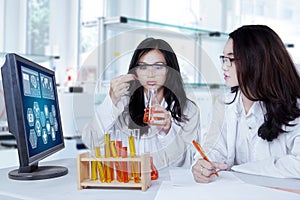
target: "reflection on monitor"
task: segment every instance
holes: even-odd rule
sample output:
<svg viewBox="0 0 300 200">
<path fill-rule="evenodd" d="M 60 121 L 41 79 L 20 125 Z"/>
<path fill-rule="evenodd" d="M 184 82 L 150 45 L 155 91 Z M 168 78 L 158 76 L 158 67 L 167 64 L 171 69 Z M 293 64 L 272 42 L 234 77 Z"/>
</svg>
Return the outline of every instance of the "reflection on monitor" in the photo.
<svg viewBox="0 0 300 200">
<path fill-rule="evenodd" d="M 38 162 L 42 159 L 64 148 L 64 144 L 58 100 L 55 77 L 54 72 L 43 67 L 16 54 L 7 54 L 5 63 L 1 69 L 3 85 L 9 131 L 15 136 L 17 143 L 20 167 L 10 172 L 8 177 L 18 180 L 33 180 L 51 178 L 62 176 L 68 173 L 68 169 L 60 166 L 38 166 Z"/>
</svg>

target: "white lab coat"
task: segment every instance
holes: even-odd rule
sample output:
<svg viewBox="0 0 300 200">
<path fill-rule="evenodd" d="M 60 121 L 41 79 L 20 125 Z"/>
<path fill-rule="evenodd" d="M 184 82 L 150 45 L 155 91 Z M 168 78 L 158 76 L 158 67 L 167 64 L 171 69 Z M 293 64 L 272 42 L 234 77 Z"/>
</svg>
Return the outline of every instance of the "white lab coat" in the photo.
<svg viewBox="0 0 300 200">
<path fill-rule="evenodd" d="M 204 149 L 211 161 L 219 162 L 228 164 L 231 169 L 237 171 L 245 173 L 267 176 L 285 178 L 300 178 L 300 119 L 298 118 L 289 124 L 297 124 L 294 126 L 282 128 L 289 133 L 283 133 L 271 142 L 264 140 L 258 136 L 258 128 L 263 124 L 265 109 L 262 102 L 254 102 L 246 116 L 242 101 L 240 92 L 236 100 L 232 104 L 226 105 L 220 100 L 215 106 L 211 127 L 203 144 Z M 232 94 L 226 96 L 226 102 L 230 102 L 233 98 Z M 197 159 L 201 157 L 198 153 L 195 157 Z"/>
<path fill-rule="evenodd" d="M 180 123 L 180 126 L 176 124 L 172 119 L 171 127 L 168 133 L 166 134 L 161 131 L 156 132 L 152 134 L 142 136 L 139 147 L 136 147 L 138 151 L 142 153 L 146 149 L 145 146 L 147 144 L 147 150 L 151 153 L 155 165 L 158 170 L 168 166 L 174 166 L 187 167 L 191 166 L 195 154 L 195 150 L 191 144 L 192 139 L 199 140 L 200 122 L 200 112 L 197 106 L 188 99 L 187 105 L 183 112 L 188 117 L 189 121 L 185 123 Z M 128 133 L 128 120 L 129 114 L 123 112 L 125 107 L 129 101 L 129 96 L 123 96 L 116 106 L 112 102 L 108 94 L 101 105 L 96 106 L 96 113 L 93 120 L 85 127 L 82 136 L 83 142 L 89 147 L 91 147 L 91 140 L 92 142 L 90 131 L 93 130 L 97 130 L 99 137 L 97 138 L 99 146 L 103 146 L 104 140 L 102 135 L 110 130 L 120 130 L 124 133 Z M 123 133 L 123 145 L 126 145 L 127 135 Z M 166 107 L 166 104 L 163 100 L 162 106 Z"/>
</svg>

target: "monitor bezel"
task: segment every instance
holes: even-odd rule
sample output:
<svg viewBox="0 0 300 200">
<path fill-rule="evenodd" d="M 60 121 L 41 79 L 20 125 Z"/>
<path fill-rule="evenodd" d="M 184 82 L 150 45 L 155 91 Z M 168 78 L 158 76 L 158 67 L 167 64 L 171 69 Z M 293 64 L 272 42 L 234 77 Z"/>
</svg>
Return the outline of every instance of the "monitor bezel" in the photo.
<svg viewBox="0 0 300 200">
<path fill-rule="evenodd" d="M 7 64 L 7 68 L 2 67 L 2 75 L 3 87 L 11 86 L 10 92 L 4 91 L 5 101 L 11 101 L 12 103 L 6 106 L 7 112 L 8 127 L 10 132 L 15 136 L 17 144 L 19 159 L 20 168 L 19 169 L 20 172 L 28 172 L 32 170 L 31 168 L 37 167 L 37 162 L 57 152 L 65 147 L 60 113 L 59 102 L 57 91 L 55 76 L 55 72 L 44 67 L 36 63 L 18 55 L 13 53 L 6 55 L 6 60 L 3 66 Z M 17 61 L 33 67 L 37 69 L 50 75 L 53 79 L 54 93 L 57 104 L 57 119 L 60 126 L 58 126 L 60 133 L 61 143 L 44 151 L 30 157 L 28 145 L 25 123 L 25 114 L 23 108 L 23 101 L 21 91 L 20 73 L 19 67 Z M 18 134 L 23 132 L 25 134 Z M 16 97 L 19 100 L 15 100 Z"/>
</svg>

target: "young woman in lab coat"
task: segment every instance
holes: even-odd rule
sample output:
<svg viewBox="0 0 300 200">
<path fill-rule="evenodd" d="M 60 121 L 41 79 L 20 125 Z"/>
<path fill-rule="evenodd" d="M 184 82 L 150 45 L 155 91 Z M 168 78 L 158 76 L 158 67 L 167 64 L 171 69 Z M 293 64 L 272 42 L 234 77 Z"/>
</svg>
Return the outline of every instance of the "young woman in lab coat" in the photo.
<svg viewBox="0 0 300 200">
<path fill-rule="evenodd" d="M 103 134 L 110 130 L 115 131 L 120 130 L 125 138 L 125 142 L 128 135 L 128 129 L 139 129 L 141 136 L 140 147 L 135 148 L 139 148 L 140 152 L 149 151 L 153 157 L 154 165 L 159 169 L 168 166 L 191 166 L 193 159 L 194 148 L 190 146 L 193 139 L 199 140 L 197 132 L 200 130 L 200 113 L 198 107 L 190 100 L 187 97 L 183 87 L 183 83 L 177 58 L 173 50 L 169 44 L 162 39 L 147 38 L 139 44 L 134 53 L 130 63 L 128 73 L 117 77 L 111 80 L 109 94 L 105 99 L 101 105 L 96 108 L 96 115 L 94 120 L 85 130 L 82 137 L 84 142 L 89 146 L 90 140 L 90 130 L 97 130 L 100 136 L 98 143 L 103 143 Z M 152 114 L 159 119 L 152 120 L 149 125 L 143 122 L 143 117 L 147 103 L 148 87 L 157 88 L 158 100 L 160 105 L 155 108 L 160 112 Z"/>
<path fill-rule="evenodd" d="M 196 155 L 196 160 L 192 168 L 195 181 L 200 182 L 209 182 L 214 180 L 216 169 L 230 169 L 241 172 L 265 176 L 288 178 L 300 178 L 300 101 L 300 78 L 295 66 L 289 54 L 282 41 L 274 31 L 268 27 L 263 25 L 250 25 L 243 26 L 232 32 L 224 48 L 224 54 L 220 57 L 226 85 L 231 88 L 231 95 L 226 96 L 225 101 L 227 103 L 220 102 L 216 105 L 210 130 L 204 143 L 203 147 L 207 155 L 211 162 L 204 161 L 200 155 Z"/>
</svg>

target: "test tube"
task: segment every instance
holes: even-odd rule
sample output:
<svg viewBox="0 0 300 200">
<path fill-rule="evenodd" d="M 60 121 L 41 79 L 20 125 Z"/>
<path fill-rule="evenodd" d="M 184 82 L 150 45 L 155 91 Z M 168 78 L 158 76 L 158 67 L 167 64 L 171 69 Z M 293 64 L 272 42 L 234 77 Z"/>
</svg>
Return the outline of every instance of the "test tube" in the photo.
<svg viewBox="0 0 300 200">
<path fill-rule="evenodd" d="M 126 162 L 122 162 L 122 169 L 124 181 L 124 183 L 128 183 L 129 182 L 128 171 L 128 165 L 127 167 L 128 163 Z M 121 152 L 122 158 L 127 158 L 127 148 L 125 145 L 123 148 L 122 146 L 122 150 Z"/>
<path fill-rule="evenodd" d="M 129 152 L 130 157 L 135 157 L 136 155 L 135 144 L 134 139 L 134 135 L 133 137 L 134 133 L 134 130 L 130 130 L 130 135 L 128 136 Z"/>
<path fill-rule="evenodd" d="M 95 142 L 94 140 L 96 139 L 94 139 L 96 135 L 94 134 L 96 134 L 95 131 L 92 130 L 90 133 L 90 143 L 91 157 L 94 157 L 95 159 Z M 97 175 L 97 162 L 93 161 L 91 161 L 91 180 L 97 180 L 98 176 Z"/>
<path fill-rule="evenodd" d="M 105 148 L 105 157 L 108 158 L 111 156 L 110 143 L 110 134 L 106 133 L 104 136 Z M 103 163 L 105 163 L 104 169 L 106 177 L 106 181 L 107 183 L 111 183 L 112 180 L 110 163 L 111 162 L 107 161 Z"/>
<path fill-rule="evenodd" d="M 123 182 L 123 180 L 121 178 L 121 174 L 120 176 L 121 171 L 120 171 L 121 169 L 120 162 L 116 161 L 117 162 L 114 162 L 116 170 L 116 173 L 117 179 L 119 182 Z M 115 146 L 115 142 L 113 141 L 111 141 L 111 149 L 112 155 L 114 158 L 118 158 L 117 151 Z"/>
<path fill-rule="evenodd" d="M 117 157 L 121 157 L 122 155 L 121 156 L 122 146 L 122 136 L 120 130 L 116 130 L 116 140 L 115 144 Z M 121 162 L 117 162 L 116 165 L 116 177 L 117 175 L 116 179 L 120 182 L 124 182 L 124 179 L 122 169 L 122 164 Z"/>
<path fill-rule="evenodd" d="M 115 137 L 116 139 L 114 132 L 115 131 L 109 131 L 110 137 L 110 157 L 114 157 L 113 154 L 112 150 L 112 146 L 115 147 Z M 111 176 L 111 179 L 113 182 L 114 178 L 114 172 L 115 174 L 114 169 L 115 162 L 110 162 L 110 168 L 111 174 L 110 172 Z"/>
<path fill-rule="evenodd" d="M 120 130 L 116 130 L 116 148 L 118 157 L 121 157 L 122 143 L 122 136 Z"/>
<path fill-rule="evenodd" d="M 141 140 L 140 129 L 134 129 L 134 136 L 135 140 L 136 154 L 137 156 L 141 156 L 141 144 L 140 146 Z M 136 162 L 137 168 L 138 171 L 136 179 L 137 179 L 137 182 L 140 182 L 141 172 L 141 164 L 140 162 Z"/>
<path fill-rule="evenodd" d="M 97 131 L 93 130 L 91 136 L 93 145 L 91 146 L 93 150 L 93 156 L 97 158 L 101 158 L 101 154 Z M 105 182 L 105 175 L 103 166 L 101 161 L 96 161 L 98 162 L 93 161 L 92 164 L 92 172 L 95 173 L 95 172 L 97 173 L 95 167 L 95 162 L 97 167 L 98 171 L 98 174 L 101 182 Z M 91 176 L 95 177 L 96 176 L 97 178 L 97 174 L 95 176 L 94 174 Z"/>
<path fill-rule="evenodd" d="M 132 129 L 131 134 L 128 138 L 129 145 L 130 151 L 130 156 L 131 158 L 135 158 L 136 156 L 136 151 L 134 138 L 133 134 L 134 136 L 134 129 L 133 131 Z M 139 183 L 140 181 L 139 177 L 138 164 L 137 162 L 131 162 L 131 174 L 134 180 L 134 182 Z"/>
<path fill-rule="evenodd" d="M 133 129 L 133 136 L 135 141 L 135 145 L 136 155 L 140 155 L 140 129 Z"/>
<path fill-rule="evenodd" d="M 98 171 L 101 183 L 102 182 L 106 182 L 105 178 L 105 174 L 102 162 L 100 161 L 97 162 Z M 96 157 L 97 158 L 101 158 L 100 147 L 95 147 Z"/>
<path fill-rule="evenodd" d="M 103 166 L 101 161 L 98 161 L 97 163 L 99 178 L 100 176 L 100 181 L 102 182 L 106 182 L 105 178 L 105 174 Z M 101 158 L 101 154 L 100 147 L 101 146 L 97 145 L 94 147 L 95 155 L 96 158 Z M 96 140 L 96 145 L 97 143 L 98 145 L 98 140 Z"/>
</svg>

